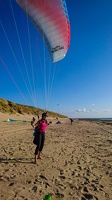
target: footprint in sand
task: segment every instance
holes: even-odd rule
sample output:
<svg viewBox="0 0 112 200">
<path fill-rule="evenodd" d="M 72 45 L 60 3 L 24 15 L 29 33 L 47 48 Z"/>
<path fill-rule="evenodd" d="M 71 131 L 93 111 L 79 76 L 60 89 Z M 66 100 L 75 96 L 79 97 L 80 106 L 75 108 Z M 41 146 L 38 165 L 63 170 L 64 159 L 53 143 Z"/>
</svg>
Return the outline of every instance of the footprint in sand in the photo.
<svg viewBox="0 0 112 200">
<path fill-rule="evenodd" d="M 47 180 L 47 178 L 43 175 L 41 173 L 40 178 L 41 178 L 45 180 Z"/>
<path fill-rule="evenodd" d="M 94 196 L 88 193 L 83 194 L 84 198 L 83 196 L 81 200 L 84 200 L 93 199 Z"/>
<path fill-rule="evenodd" d="M 35 192 L 37 191 L 37 186 L 35 186 L 31 189 Z"/>
<path fill-rule="evenodd" d="M 82 193 L 85 192 L 89 193 L 88 192 L 88 191 L 87 187 L 85 187 L 82 189 Z"/>
<path fill-rule="evenodd" d="M 14 184 L 14 182 L 12 182 L 8 185 L 11 186 L 15 185 Z"/>
<path fill-rule="evenodd" d="M 95 185 L 93 184 L 90 185 L 93 187 L 94 191 L 97 191 L 97 189 Z"/>
<path fill-rule="evenodd" d="M 27 184 L 31 184 L 31 180 L 27 180 L 26 183 Z"/>
<path fill-rule="evenodd" d="M 60 175 L 63 175 L 64 174 L 64 170 L 58 170 L 60 171 Z"/>
<path fill-rule="evenodd" d="M 63 194 L 58 191 L 55 193 L 56 198 L 60 198 L 58 199 L 64 198 L 64 194 Z"/>
</svg>

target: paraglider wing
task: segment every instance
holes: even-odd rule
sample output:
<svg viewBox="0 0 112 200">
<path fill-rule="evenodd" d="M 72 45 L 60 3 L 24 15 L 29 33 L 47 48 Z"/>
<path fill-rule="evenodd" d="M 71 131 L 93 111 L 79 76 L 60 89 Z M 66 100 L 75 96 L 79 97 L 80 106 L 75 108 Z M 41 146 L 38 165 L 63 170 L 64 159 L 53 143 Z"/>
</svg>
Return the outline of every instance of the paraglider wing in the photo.
<svg viewBox="0 0 112 200">
<path fill-rule="evenodd" d="M 57 104 L 57 106 L 61 106 L 61 104 Z"/>
<path fill-rule="evenodd" d="M 70 26 L 68 14 L 66 5 L 65 0 L 16 0 L 17 2 L 20 6 L 27 14 L 29 16 L 40 33 L 43 39 L 46 44 L 50 54 L 51 58 L 53 62 L 56 62 L 64 58 L 68 50 L 70 42 Z"/>
</svg>

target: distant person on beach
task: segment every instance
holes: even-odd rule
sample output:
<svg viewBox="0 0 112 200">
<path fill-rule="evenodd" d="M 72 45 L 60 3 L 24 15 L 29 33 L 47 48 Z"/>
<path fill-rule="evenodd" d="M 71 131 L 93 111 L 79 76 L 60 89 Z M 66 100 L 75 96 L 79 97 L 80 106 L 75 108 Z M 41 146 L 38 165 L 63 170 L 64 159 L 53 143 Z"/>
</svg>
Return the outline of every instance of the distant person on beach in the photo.
<svg viewBox="0 0 112 200">
<path fill-rule="evenodd" d="M 70 117 L 71 125 L 73 123 L 73 119 L 71 118 Z"/>
<path fill-rule="evenodd" d="M 34 129 L 35 118 L 33 117 L 31 121 L 31 125 Z"/>
<path fill-rule="evenodd" d="M 36 165 L 37 161 L 37 158 L 41 159 L 41 156 L 44 144 L 45 138 L 45 132 L 48 124 L 49 126 L 49 123 L 47 121 L 46 116 L 47 118 L 47 113 L 43 113 L 42 116 L 42 117 L 35 125 L 35 133 L 34 144 L 36 145 L 35 154 L 35 158 L 34 162 Z"/>
</svg>

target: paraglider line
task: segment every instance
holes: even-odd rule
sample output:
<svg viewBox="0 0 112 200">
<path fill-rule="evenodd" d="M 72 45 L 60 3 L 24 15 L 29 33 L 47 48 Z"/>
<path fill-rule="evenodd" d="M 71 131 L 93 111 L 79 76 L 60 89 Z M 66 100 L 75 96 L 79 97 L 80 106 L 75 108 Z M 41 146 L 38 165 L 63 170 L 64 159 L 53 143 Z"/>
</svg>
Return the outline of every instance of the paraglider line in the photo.
<svg viewBox="0 0 112 200">
<path fill-rule="evenodd" d="M 11 74 L 8 69 L 6 65 L 0 55 L 0 59 L 3 65 L 11 78 L 17 88 L 24 99 L 27 103 L 28 103 L 26 99 L 21 91 L 18 86 Z"/>
<path fill-rule="evenodd" d="M 30 92 L 29 91 L 25 80 L 21 70 L 16 57 L 13 50 L 7 35 L 2 23 L 0 19 L 0 23 L 2 28 L 5 35 L 10 48 L 12 53 L 17 65 L 19 70 L 24 82 L 27 89 L 29 93 L 29 96 L 30 94 Z M 30 97 L 32 101 L 31 95 Z"/>
<path fill-rule="evenodd" d="M 24 55 L 22 46 L 20 38 L 19 33 L 17 26 L 17 25 L 14 13 L 12 5 L 12 0 L 10 0 L 10 4 L 12 13 L 15 26 L 17 34 L 20 47 L 23 59 L 24 64 L 26 71 L 26 72 L 28 79 L 31 90 L 32 91 L 30 80 L 28 72 L 26 65 L 26 63 Z M 27 88 L 30 94 L 32 100 L 33 92 L 32 93 L 32 97 L 30 92 L 28 88 L 27 86 Z M 34 103 L 33 102 L 33 104 L 34 104 Z"/>
</svg>

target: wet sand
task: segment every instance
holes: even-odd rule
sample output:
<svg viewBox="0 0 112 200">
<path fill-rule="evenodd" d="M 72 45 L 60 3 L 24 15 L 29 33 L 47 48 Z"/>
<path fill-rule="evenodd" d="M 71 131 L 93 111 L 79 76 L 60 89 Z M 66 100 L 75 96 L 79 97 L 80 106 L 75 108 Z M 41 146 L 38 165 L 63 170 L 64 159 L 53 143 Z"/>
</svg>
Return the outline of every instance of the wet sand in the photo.
<svg viewBox="0 0 112 200">
<path fill-rule="evenodd" d="M 35 146 L 33 143 L 33 129 L 29 122 L 25 123 L 17 122 L 12 123 L 3 121 L 7 119 L 8 115 L 0 115 L 0 144 L 1 148 L 0 159 L 0 200 L 43 200 L 44 195 L 50 194 L 53 200 L 61 199 L 66 200 L 84 200 L 88 199 L 99 200 L 111 200 L 112 196 L 111 187 L 112 173 L 111 169 L 112 163 L 111 161 L 112 157 L 111 151 L 112 147 L 112 123 L 92 121 L 87 121 L 75 120 L 71 126 L 69 119 L 59 119 L 63 124 L 56 124 L 56 120 L 54 118 L 52 124 L 47 128 L 45 144 L 43 151 L 43 160 L 38 159 L 38 164 L 34 165 L 34 154 Z M 16 116 L 16 119 L 23 119 L 23 116 Z M 24 119 L 31 119 L 31 116 L 24 116 Z M 14 116 L 10 116 L 10 118 L 14 118 Z"/>
</svg>

